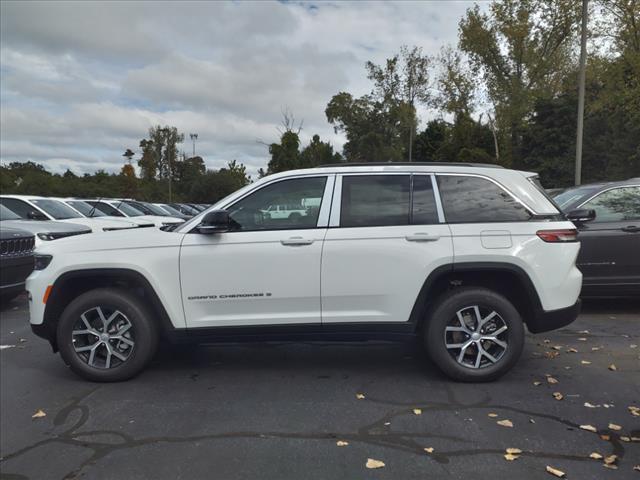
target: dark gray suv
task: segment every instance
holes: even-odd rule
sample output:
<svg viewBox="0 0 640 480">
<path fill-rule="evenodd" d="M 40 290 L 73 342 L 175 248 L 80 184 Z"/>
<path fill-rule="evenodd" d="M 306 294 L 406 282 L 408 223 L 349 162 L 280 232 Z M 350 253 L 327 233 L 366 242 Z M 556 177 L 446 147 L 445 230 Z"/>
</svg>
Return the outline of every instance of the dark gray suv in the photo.
<svg viewBox="0 0 640 480">
<path fill-rule="evenodd" d="M 577 265 L 583 274 L 583 283 L 582 296 L 610 296 L 614 297 L 633 296 L 640 296 L 640 177 L 625 181 L 584 185 L 566 190 L 554 197 L 555 201 L 578 228 L 581 245 Z"/>
</svg>

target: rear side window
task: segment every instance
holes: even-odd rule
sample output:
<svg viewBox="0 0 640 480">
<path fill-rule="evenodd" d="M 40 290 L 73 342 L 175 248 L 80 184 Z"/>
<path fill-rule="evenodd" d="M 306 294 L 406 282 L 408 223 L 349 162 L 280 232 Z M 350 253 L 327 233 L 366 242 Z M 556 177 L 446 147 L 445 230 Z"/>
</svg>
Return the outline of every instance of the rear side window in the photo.
<svg viewBox="0 0 640 480">
<path fill-rule="evenodd" d="M 640 219 L 640 187 L 635 186 L 612 189 L 604 192 L 584 204 L 581 208 L 588 209 L 594 209 L 596 213 L 596 217 L 593 222 L 605 222 L 635 220 Z"/>
<path fill-rule="evenodd" d="M 412 214 L 412 224 L 438 224 L 438 217 L 431 178 L 429 175 L 413 175 L 413 191 Z"/>
<path fill-rule="evenodd" d="M 437 180 L 447 223 L 477 223 L 526 221 L 530 219 L 531 215 L 523 205 L 518 202 L 499 186 L 488 180 L 480 177 L 445 175 L 438 175 Z"/>
<path fill-rule="evenodd" d="M 410 197 L 410 175 L 368 175 L 366 176 L 343 176 L 342 181 L 342 187 L 340 225 L 344 227 L 409 225 Z"/>
<path fill-rule="evenodd" d="M 0 198 L 0 203 L 22 218 L 27 220 L 30 212 L 35 211 L 35 209 L 30 205 L 22 200 L 10 198 Z"/>
</svg>

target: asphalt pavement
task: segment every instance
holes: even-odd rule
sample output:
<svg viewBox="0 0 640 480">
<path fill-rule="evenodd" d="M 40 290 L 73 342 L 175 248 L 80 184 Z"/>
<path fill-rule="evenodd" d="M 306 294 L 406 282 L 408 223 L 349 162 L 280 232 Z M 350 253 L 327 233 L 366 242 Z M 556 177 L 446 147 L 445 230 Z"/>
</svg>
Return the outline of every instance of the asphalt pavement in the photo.
<svg viewBox="0 0 640 480">
<path fill-rule="evenodd" d="M 528 335 L 524 354 L 515 369 L 497 382 L 486 384 L 461 384 L 448 381 L 426 360 L 420 348 L 410 343 L 305 343 L 235 344 L 174 348 L 164 347 L 147 371 L 127 383 L 93 384 L 77 378 L 50 349 L 49 344 L 30 333 L 25 299 L 19 299 L 2 308 L 0 328 L 0 479 L 305 479 L 425 479 L 429 478 L 518 479 L 551 479 L 547 466 L 563 471 L 568 479 L 640 479 L 640 442 L 640 410 L 628 409 L 640 405 L 640 302 L 590 301 L 577 321 L 562 330 L 540 335 Z M 605 460 L 588 457 L 594 452 L 608 459 L 611 468 L 603 466 Z M 504 457 L 507 448 L 522 450 L 509 459 Z M 31 418 L 41 409 L 45 416 Z"/>
</svg>

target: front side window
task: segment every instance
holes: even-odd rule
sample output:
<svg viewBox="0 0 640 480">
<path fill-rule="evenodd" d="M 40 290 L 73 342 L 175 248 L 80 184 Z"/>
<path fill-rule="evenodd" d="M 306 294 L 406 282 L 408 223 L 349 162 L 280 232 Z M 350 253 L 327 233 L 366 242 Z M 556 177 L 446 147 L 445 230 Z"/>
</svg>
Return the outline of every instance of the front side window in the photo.
<svg viewBox="0 0 640 480">
<path fill-rule="evenodd" d="M 32 199 L 31 201 L 55 219 L 60 220 L 74 218 L 82 218 L 82 216 L 70 207 L 62 202 L 56 200 L 42 199 Z"/>
<path fill-rule="evenodd" d="M 526 208 L 500 187 L 487 179 L 469 176 L 447 175 L 438 175 L 437 179 L 446 220 L 447 223 L 480 223 L 526 221 L 530 219 L 532 215 Z"/>
<path fill-rule="evenodd" d="M 581 208 L 588 209 L 594 209 L 596 213 L 596 217 L 593 222 L 606 222 L 636 220 L 640 219 L 640 187 L 635 186 L 617 188 L 606 191 L 585 203 Z"/>
<path fill-rule="evenodd" d="M 245 231 L 316 228 L 322 199 L 327 179 L 325 176 L 284 180 L 268 185 L 240 200 L 227 208 L 232 219 L 237 224 L 235 229 Z"/>
<path fill-rule="evenodd" d="M 32 206 L 22 200 L 10 198 L 0 198 L 0 203 L 23 219 L 29 219 L 29 213 L 36 211 Z"/>
<path fill-rule="evenodd" d="M 359 227 L 405 225 L 409 225 L 410 195 L 410 175 L 367 175 L 365 176 L 343 176 L 342 181 L 340 227 Z"/>
<path fill-rule="evenodd" d="M 0 205 L 0 221 L 3 220 L 18 220 L 22 218 L 8 208 L 1 204 Z"/>
</svg>

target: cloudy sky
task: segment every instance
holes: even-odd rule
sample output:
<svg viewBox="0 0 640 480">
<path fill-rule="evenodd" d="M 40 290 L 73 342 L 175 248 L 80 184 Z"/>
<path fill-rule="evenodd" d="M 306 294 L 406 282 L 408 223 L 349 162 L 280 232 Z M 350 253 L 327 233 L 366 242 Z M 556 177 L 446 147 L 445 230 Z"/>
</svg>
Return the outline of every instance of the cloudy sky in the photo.
<svg viewBox="0 0 640 480">
<path fill-rule="evenodd" d="M 459 19 L 474 2 L 438 1 L 373 3 L 357 2 L 150 2 L 19 2 L 1 1 L 0 30 L 0 162 L 32 160 L 60 173 L 69 168 L 78 174 L 102 169 L 118 172 L 123 162 L 122 153 L 128 147 L 138 152 L 138 144 L 152 124 L 170 124 L 186 134 L 185 151 L 192 151 L 188 133 L 199 133 L 196 149 L 210 168 L 217 168 L 233 158 L 245 163 L 252 173 L 269 161 L 266 144 L 277 140 L 282 110 L 289 109 L 303 123 L 303 144 L 316 132 L 340 149 L 344 140 L 327 122 L 323 112 L 330 97 L 341 90 L 360 95 L 370 90 L 363 66 L 368 59 L 378 63 L 395 53 L 402 44 L 421 46 L 426 53 L 436 54 L 445 43 L 455 43 Z"/>
</svg>

